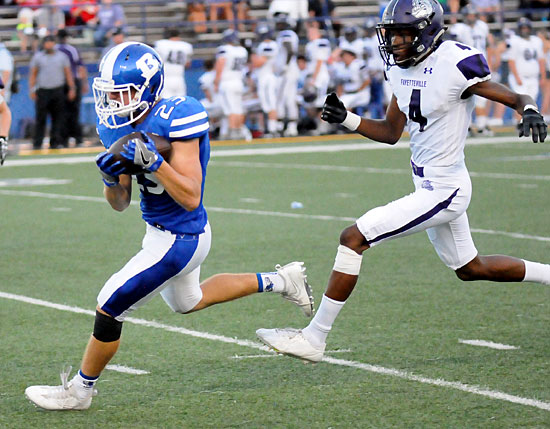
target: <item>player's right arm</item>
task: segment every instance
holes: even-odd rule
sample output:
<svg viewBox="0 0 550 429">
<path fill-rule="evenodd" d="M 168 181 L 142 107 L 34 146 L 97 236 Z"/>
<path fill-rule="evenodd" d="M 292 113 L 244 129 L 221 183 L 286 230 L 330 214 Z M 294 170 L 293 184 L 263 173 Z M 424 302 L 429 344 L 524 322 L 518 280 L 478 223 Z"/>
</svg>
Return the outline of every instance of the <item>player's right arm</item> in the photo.
<svg viewBox="0 0 550 429">
<path fill-rule="evenodd" d="M 130 175 L 122 174 L 119 177 L 119 181 L 117 185 L 110 187 L 105 184 L 103 192 L 106 199 L 114 210 L 118 211 L 122 211 L 126 209 L 130 204 L 131 200 L 132 184 L 132 179 Z"/>
<path fill-rule="evenodd" d="M 401 136 L 407 122 L 407 119 L 404 113 L 400 111 L 395 95 L 393 96 L 387 109 L 385 119 L 377 120 L 363 118 L 351 112 L 347 111 L 344 105 L 333 92 L 326 99 L 321 115 L 321 119 L 331 123 L 339 123 L 352 131 L 356 131 L 363 136 L 379 142 L 390 144 L 395 144 Z"/>
<path fill-rule="evenodd" d="M 114 162 L 113 155 L 106 151 L 99 153 L 96 159 L 96 163 L 100 171 L 104 184 L 104 188 L 103 192 L 106 199 L 114 210 L 119 211 L 123 211 L 130 205 L 132 188 L 132 184 L 131 175 L 123 174 L 124 168 L 120 161 Z"/>
</svg>

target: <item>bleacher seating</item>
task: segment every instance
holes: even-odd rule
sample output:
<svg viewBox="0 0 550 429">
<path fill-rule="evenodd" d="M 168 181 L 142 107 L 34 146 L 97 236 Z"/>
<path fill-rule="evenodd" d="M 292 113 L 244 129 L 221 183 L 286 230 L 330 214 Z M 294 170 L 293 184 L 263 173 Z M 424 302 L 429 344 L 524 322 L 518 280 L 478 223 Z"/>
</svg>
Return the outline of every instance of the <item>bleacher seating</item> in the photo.
<svg viewBox="0 0 550 429">
<path fill-rule="evenodd" d="M 166 2 L 158 0 L 117 0 L 123 5 L 128 22 L 127 33 L 127 39 L 145 42 L 151 44 L 163 37 L 164 28 L 174 26 L 181 30 L 185 39 L 193 44 L 196 58 L 211 56 L 220 40 L 221 32 L 230 25 L 227 21 L 218 24 L 216 33 L 194 34 L 192 27 L 186 20 L 187 4 L 185 0 Z M 336 20 L 345 25 L 350 24 L 361 25 L 367 16 L 377 16 L 379 12 L 378 0 L 333 0 L 336 6 L 334 13 Z M 20 52 L 15 29 L 17 22 L 17 6 L 1 6 L 0 11 L 0 41 L 4 42 L 14 55 L 17 65 L 23 65 L 29 62 L 31 52 Z M 93 47 L 91 40 L 91 31 L 85 32 L 82 37 L 73 37 L 70 41 L 81 50 L 85 62 L 94 63 L 99 60 L 101 49 Z M 504 26 L 513 27 L 523 12 L 517 10 L 519 0 L 504 0 L 503 4 L 505 20 Z M 268 2 L 261 0 L 251 0 L 250 19 L 261 20 L 266 18 Z M 494 21 L 488 25 L 494 30 L 500 27 L 500 23 Z M 534 22 L 535 28 L 542 28 L 547 22 Z M 253 34 L 244 34 L 245 37 L 253 37 Z"/>
</svg>

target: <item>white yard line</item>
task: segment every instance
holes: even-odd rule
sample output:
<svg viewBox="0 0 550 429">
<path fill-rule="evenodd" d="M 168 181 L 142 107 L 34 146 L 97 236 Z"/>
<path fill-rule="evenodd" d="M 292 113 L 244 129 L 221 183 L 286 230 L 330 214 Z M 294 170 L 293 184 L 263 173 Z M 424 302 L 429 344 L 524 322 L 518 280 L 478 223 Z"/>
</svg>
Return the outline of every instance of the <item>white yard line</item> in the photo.
<svg viewBox="0 0 550 429">
<path fill-rule="evenodd" d="M 490 341 L 480 340 L 470 340 L 458 339 L 459 343 L 471 345 L 475 346 L 486 347 L 499 350 L 515 350 L 520 348 L 518 347 L 504 344 L 496 343 Z"/>
<path fill-rule="evenodd" d="M 211 152 L 211 157 L 225 157 L 240 156 L 263 155 L 272 155 L 306 153 L 327 153 L 347 151 L 376 150 L 385 150 L 399 148 L 409 148 L 408 140 L 392 145 L 387 145 L 365 140 L 365 143 L 351 143 L 325 144 L 321 143 L 309 145 L 298 145 L 268 148 L 252 148 L 244 147 L 232 149 L 223 149 L 213 148 Z M 24 159 L 19 159 L 15 160 L 8 158 L 3 165 L 3 169 L 11 167 L 39 165 L 47 165 L 68 164 L 91 163 L 95 163 L 95 156 L 78 156 L 56 157 L 52 157 Z M 512 136 L 507 137 L 479 138 L 468 139 L 465 145 L 470 146 L 523 142 L 527 142 L 527 139 L 522 139 Z M 357 140 L 361 140 L 360 135 Z M 98 147 L 98 152 L 102 149 Z"/>
<path fill-rule="evenodd" d="M 342 166 L 331 165 L 313 164 L 278 163 L 262 162 L 230 161 L 212 161 L 209 165 L 224 167 L 249 168 L 272 169 L 295 169 L 317 171 L 344 172 L 357 173 L 384 174 L 403 174 L 412 175 L 411 169 L 398 169 L 370 167 Z M 532 175 L 526 174 L 504 173 L 473 172 L 469 172 L 471 177 L 496 179 L 550 181 L 550 175 Z"/>
<path fill-rule="evenodd" d="M 348 222 L 355 222 L 357 218 L 351 217 L 307 214 L 299 213 L 280 212 L 234 208 L 212 207 L 211 206 L 206 209 L 211 212 L 252 215 L 314 220 Z M 0 195 L 17 196 L 52 199 L 57 200 L 69 200 L 95 202 L 107 204 L 106 200 L 102 197 L 81 196 L 39 192 L 35 191 L 26 191 L 6 190 L 0 189 Z M 503 236 L 512 238 L 545 242 L 550 242 L 550 237 L 532 235 L 520 233 L 494 230 L 474 228 L 470 228 L 472 232 L 482 234 Z M 132 201 L 130 205 L 139 206 L 139 201 Z"/>
<path fill-rule="evenodd" d="M 108 364 L 105 369 L 123 373 L 134 375 L 145 375 L 150 373 L 147 371 L 133 368 L 120 365 L 112 364 Z"/>
<path fill-rule="evenodd" d="M 435 386 L 450 388 L 494 399 L 538 408 L 550 412 L 550 402 L 545 402 L 534 399 L 526 398 L 497 391 L 478 386 L 465 384 L 458 382 L 451 382 L 440 379 L 434 379 L 416 375 L 406 371 L 353 361 L 324 357 L 323 362 L 335 365 L 354 368 L 378 374 L 391 376 Z M 264 351 L 268 351 L 267 347 L 256 342 L 207 333 L 164 324 L 158 322 L 130 317 L 126 319 L 126 323 L 136 324 L 205 339 L 243 346 Z M 93 316 L 96 312 L 77 307 L 59 304 L 15 294 L 0 292 L 0 298 L 8 299 L 54 309 Z"/>
</svg>

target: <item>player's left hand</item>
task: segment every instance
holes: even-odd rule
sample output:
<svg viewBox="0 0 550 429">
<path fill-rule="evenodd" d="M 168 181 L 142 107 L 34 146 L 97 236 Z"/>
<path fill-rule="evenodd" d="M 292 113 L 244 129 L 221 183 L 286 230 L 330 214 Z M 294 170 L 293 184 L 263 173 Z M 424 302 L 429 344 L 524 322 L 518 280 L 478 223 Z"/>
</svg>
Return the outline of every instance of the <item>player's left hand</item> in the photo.
<svg viewBox="0 0 550 429">
<path fill-rule="evenodd" d="M 3 136 L 0 136 L 0 165 L 3 165 L 7 155 L 8 149 L 7 137 Z"/>
<path fill-rule="evenodd" d="M 156 148 L 154 141 L 143 132 L 141 132 L 141 138 L 136 138 L 128 141 L 121 153 L 122 156 L 136 165 L 140 166 L 151 172 L 157 171 L 164 160 Z"/>
<path fill-rule="evenodd" d="M 533 108 L 528 108 L 524 110 L 521 121 L 518 123 L 519 137 L 525 136 L 528 137 L 532 130 L 532 139 L 535 143 L 539 142 L 544 142 L 547 135 L 547 126 L 542 115 L 538 111 Z"/>
</svg>

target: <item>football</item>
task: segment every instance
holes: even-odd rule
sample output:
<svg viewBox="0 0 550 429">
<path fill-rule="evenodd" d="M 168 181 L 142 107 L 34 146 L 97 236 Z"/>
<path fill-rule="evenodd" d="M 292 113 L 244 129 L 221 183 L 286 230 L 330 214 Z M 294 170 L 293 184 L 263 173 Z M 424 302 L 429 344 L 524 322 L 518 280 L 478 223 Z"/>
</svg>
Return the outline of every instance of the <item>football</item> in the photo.
<svg viewBox="0 0 550 429">
<path fill-rule="evenodd" d="M 113 153 L 115 161 L 120 161 L 125 166 L 127 174 L 133 175 L 142 173 L 146 171 L 140 166 L 135 164 L 122 156 L 121 153 L 124 149 L 124 146 L 129 140 L 138 139 L 142 140 L 141 132 L 133 132 L 118 139 L 108 150 L 109 153 Z M 169 161 L 172 147 L 170 142 L 163 137 L 152 133 L 144 133 L 154 141 L 157 150 L 162 157 L 167 161 Z"/>
</svg>

